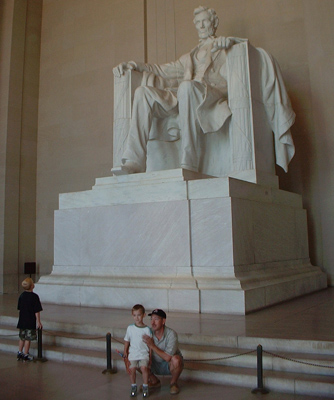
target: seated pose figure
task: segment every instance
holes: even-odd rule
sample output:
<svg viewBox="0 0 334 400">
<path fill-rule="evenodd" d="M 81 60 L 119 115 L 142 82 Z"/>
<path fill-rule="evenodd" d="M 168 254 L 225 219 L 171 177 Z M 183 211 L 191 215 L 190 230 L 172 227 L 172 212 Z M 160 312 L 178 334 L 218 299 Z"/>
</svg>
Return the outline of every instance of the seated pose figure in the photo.
<svg viewBox="0 0 334 400">
<path fill-rule="evenodd" d="M 159 132 L 154 133 L 155 137 L 150 136 L 153 117 L 160 119 L 176 115 L 181 141 L 181 167 L 193 171 L 198 171 L 201 154 L 201 134 L 216 132 L 222 127 L 231 114 L 227 103 L 226 58 L 225 50 L 241 40 L 236 38 L 214 37 L 219 21 L 214 10 L 207 7 L 200 7 L 194 10 L 194 22 L 199 38 L 199 44 L 190 52 L 180 57 L 177 61 L 161 65 L 152 65 L 132 61 L 119 64 L 113 71 L 114 75 L 120 77 L 127 69 L 154 74 L 163 83 L 157 86 L 163 87 L 141 86 L 136 89 L 133 102 L 132 117 L 126 146 L 122 158 L 122 168 L 125 173 L 146 172 L 146 157 L 148 140 L 155 139 L 165 140 L 159 137 Z"/>
<path fill-rule="evenodd" d="M 178 344 L 178 334 L 173 330 L 165 325 L 167 316 L 163 310 L 159 309 L 154 309 L 149 315 L 151 318 L 151 326 L 153 333 L 153 337 L 146 335 L 143 336 L 143 340 L 152 352 L 152 362 L 149 377 L 149 388 L 158 388 L 162 385 L 156 375 L 171 375 L 170 388 L 170 394 L 174 395 L 179 393 L 178 380 L 183 370 L 183 357 Z"/>
</svg>

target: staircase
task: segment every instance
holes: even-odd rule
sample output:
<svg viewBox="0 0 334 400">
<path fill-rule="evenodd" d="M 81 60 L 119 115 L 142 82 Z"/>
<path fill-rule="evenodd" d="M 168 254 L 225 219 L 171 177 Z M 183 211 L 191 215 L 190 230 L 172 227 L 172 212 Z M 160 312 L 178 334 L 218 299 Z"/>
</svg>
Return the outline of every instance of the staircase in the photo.
<svg viewBox="0 0 334 400">
<path fill-rule="evenodd" d="M 329 398 L 334 398 L 334 342 L 273 339 L 269 338 L 237 337 L 224 337 L 204 336 L 188 334 L 179 334 L 180 345 L 185 361 L 185 367 L 181 377 L 185 380 L 194 380 L 219 384 L 247 387 L 251 390 L 257 387 L 257 347 L 260 343 L 263 348 L 263 385 L 269 391 L 322 396 Z M 51 361 L 75 363 L 100 367 L 102 372 L 107 368 L 106 353 L 106 332 L 101 332 L 101 328 L 82 324 L 72 324 L 60 322 L 45 321 L 43 325 L 43 357 Z M 18 332 L 16 328 L 17 318 L 9 316 L 0 316 L 0 351 L 16 353 L 18 345 Z M 123 340 L 125 329 L 110 329 L 111 337 L 117 340 L 111 341 L 112 351 L 112 366 L 117 370 L 124 370 L 124 362 L 115 350 L 123 351 Z M 33 343 L 30 353 L 37 357 L 37 343 Z"/>
</svg>

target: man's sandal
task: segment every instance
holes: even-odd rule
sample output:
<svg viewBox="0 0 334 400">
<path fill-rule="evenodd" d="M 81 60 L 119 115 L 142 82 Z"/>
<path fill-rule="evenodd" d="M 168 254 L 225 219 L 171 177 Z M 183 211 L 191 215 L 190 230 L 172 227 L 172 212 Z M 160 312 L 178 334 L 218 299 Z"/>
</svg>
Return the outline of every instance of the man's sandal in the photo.
<svg viewBox="0 0 334 400">
<path fill-rule="evenodd" d="M 180 390 L 177 384 L 175 383 L 173 384 L 171 384 L 170 387 L 170 394 L 173 395 L 177 394 L 181 391 Z"/>
</svg>

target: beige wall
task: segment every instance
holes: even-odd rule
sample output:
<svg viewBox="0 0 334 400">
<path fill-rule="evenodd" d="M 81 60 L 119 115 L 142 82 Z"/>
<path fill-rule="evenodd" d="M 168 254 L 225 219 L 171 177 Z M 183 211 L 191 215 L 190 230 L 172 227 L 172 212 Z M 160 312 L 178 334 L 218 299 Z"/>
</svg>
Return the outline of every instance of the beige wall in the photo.
<svg viewBox="0 0 334 400">
<path fill-rule="evenodd" d="M 18 288 L 18 282 L 23 275 L 24 262 L 35 260 L 36 182 L 36 161 L 39 61 L 41 9 L 42 0 L 7 0 L 0 3 L 1 36 L 0 91 L 1 95 L 0 118 L 0 227 L 1 231 L 0 240 L 0 288 L 0 292 L 16 292 Z"/>
<path fill-rule="evenodd" d="M 39 76 L 40 59 L 42 0 L 29 0 L 27 2 L 25 40 L 24 55 L 24 64 L 22 94 L 21 132 L 20 147 L 20 184 L 19 207 L 19 249 L 18 253 L 19 279 L 19 284 L 23 277 L 23 267 L 25 262 L 31 262 L 36 260 L 36 184 L 37 176 L 36 172 L 37 162 L 37 143 L 38 121 Z"/>
<path fill-rule="evenodd" d="M 176 58 L 196 45 L 197 38 L 192 21 L 192 10 L 200 4 L 197 0 L 79 0 L 43 0 L 38 130 L 36 245 L 36 259 L 42 274 L 51 272 L 53 260 L 53 211 L 58 208 L 58 193 L 91 189 L 96 177 L 109 176 L 112 164 L 112 128 L 113 86 L 112 67 L 122 61 L 134 59 L 162 63 Z M 204 3 L 216 9 L 220 18 L 219 35 L 247 37 L 253 45 L 264 48 L 274 55 L 280 64 L 297 118 L 292 131 L 296 146 L 296 155 L 287 174 L 277 169 L 282 189 L 302 194 L 309 219 L 310 254 L 313 264 L 321 265 L 334 280 L 334 213 L 332 205 L 334 200 L 333 133 L 334 117 L 332 111 L 334 86 L 331 74 L 334 62 L 333 51 L 334 33 L 332 27 L 334 12 L 334 2 L 329 0 L 212 0 Z"/>
<path fill-rule="evenodd" d="M 10 63 L 11 55 L 14 5 L 14 1 L 0 3 L 1 26 L 0 49 L 1 49 L 0 56 L 0 230 L 0 280 L 0 290 L 3 291 L 5 285 L 8 266 L 4 251 L 6 246 L 5 239 L 5 233 L 7 237 L 7 223 L 8 219 L 6 216 L 6 190 L 9 190 L 6 177 L 7 151 L 7 144 L 9 108 Z"/>
<path fill-rule="evenodd" d="M 53 212 L 58 206 L 58 194 L 64 192 L 78 191 L 92 188 L 95 178 L 109 175 L 112 164 L 112 154 L 113 90 L 112 67 L 118 62 L 131 56 L 135 59 L 142 59 L 144 52 L 144 2 L 137 0 L 124 1 L 120 0 L 82 0 L 78 1 L 60 0 L 44 0 L 43 5 L 39 113 L 37 182 L 37 259 L 41 273 L 51 272 L 53 260 Z"/>
</svg>

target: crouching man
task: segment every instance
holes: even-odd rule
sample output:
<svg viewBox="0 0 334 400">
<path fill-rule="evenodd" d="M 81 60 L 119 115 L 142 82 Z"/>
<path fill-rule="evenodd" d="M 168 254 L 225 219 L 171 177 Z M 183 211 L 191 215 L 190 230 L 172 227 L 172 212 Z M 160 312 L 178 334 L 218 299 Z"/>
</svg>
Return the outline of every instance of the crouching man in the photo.
<svg viewBox="0 0 334 400">
<path fill-rule="evenodd" d="M 161 386 L 160 380 L 155 375 L 171 375 L 170 394 L 179 394 L 179 388 L 177 384 L 178 379 L 183 369 L 183 358 L 178 345 L 178 337 L 176 332 L 165 325 L 166 321 L 166 313 L 160 309 L 156 309 L 147 315 L 151 316 L 151 326 L 153 333 L 153 338 L 146 335 L 143 336 L 143 340 L 152 351 L 152 357 L 151 372 L 149 376 L 149 388 L 157 388 Z"/>
</svg>

